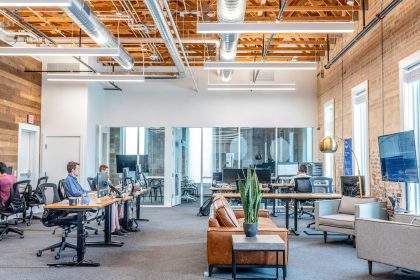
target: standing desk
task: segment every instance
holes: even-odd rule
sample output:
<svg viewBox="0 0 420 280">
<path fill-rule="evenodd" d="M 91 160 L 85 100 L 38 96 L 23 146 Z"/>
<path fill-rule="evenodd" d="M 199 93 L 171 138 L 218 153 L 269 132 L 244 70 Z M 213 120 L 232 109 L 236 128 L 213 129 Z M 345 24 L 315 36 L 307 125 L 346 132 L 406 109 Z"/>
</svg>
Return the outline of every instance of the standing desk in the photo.
<svg viewBox="0 0 420 280">
<path fill-rule="evenodd" d="M 125 243 L 117 241 L 112 241 L 111 228 L 112 204 L 120 200 L 118 198 L 104 197 L 99 199 L 91 197 L 89 204 L 83 204 L 71 206 L 67 200 L 56 203 L 45 205 L 44 208 L 47 209 L 62 210 L 77 213 L 77 261 L 47 264 L 50 266 L 85 266 L 92 267 L 99 266 L 99 263 L 91 262 L 84 262 L 85 247 L 88 246 L 102 247 L 115 246 L 120 247 Z M 100 209 L 105 207 L 104 241 L 90 242 L 85 242 L 85 216 L 86 212 L 95 209 Z"/>
</svg>

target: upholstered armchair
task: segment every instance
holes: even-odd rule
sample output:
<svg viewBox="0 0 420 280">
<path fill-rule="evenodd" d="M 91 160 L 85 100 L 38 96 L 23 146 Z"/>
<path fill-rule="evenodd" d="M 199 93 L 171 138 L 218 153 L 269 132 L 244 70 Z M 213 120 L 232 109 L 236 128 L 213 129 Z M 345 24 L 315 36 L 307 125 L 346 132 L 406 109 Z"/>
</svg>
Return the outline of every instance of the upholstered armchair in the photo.
<svg viewBox="0 0 420 280">
<path fill-rule="evenodd" d="M 420 271 L 420 252 L 418 248 L 420 241 L 420 216 L 415 217 L 411 215 L 395 215 L 393 221 L 360 218 L 356 219 L 356 238 L 358 243 L 357 250 L 357 256 L 368 261 L 368 266 L 369 274 L 372 274 L 372 263 L 377 262 L 397 267 L 416 271 Z"/>
<path fill-rule="evenodd" d="M 355 235 L 355 219 L 364 217 L 362 218 L 386 219 L 386 202 L 377 202 L 377 198 L 357 198 L 344 196 L 343 199 L 318 201 L 315 204 L 315 229 L 324 232 L 324 242 L 327 243 L 327 233 L 332 232 L 345 234 L 353 237 L 353 242 Z M 355 247 L 355 242 L 352 243 Z"/>
</svg>

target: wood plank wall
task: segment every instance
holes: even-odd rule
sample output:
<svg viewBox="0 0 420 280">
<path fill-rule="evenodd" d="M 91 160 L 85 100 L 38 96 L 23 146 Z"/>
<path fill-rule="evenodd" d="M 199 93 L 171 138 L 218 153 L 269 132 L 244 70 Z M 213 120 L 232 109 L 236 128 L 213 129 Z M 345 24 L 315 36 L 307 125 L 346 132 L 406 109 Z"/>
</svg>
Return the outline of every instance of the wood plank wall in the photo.
<svg viewBox="0 0 420 280">
<path fill-rule="evenodd" d="M 24 70 L 42 70 L 42 66 L 40 62 L 32 58 L 18 57 L 0 57 L 0 162 L 4 162 L 9 166 L 13 166 L 13 173 L 16 169 L 18 156 L 18 123 L 27 123 L 27 117 L 29 113 L 35 116 L 34 125 L 40 126 L 41 114 L 41 97 L 42 73 L 28 73 Z"/>
</svg>

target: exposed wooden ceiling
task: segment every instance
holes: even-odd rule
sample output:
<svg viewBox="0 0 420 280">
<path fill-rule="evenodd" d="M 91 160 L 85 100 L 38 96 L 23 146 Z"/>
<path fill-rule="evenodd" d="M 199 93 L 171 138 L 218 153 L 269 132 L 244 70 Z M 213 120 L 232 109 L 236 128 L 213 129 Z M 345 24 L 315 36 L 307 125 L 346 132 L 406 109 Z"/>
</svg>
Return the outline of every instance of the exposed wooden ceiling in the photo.
<svg viewBox="0 0 420 280">
<path fill-rule="evenodd" d="M 140 38 L 160 38 L 160 34 L 154 26 L 154 22 L 142 0 L 85 0 L 113 34 L 121 39 L 123 45 L 135 59 L 137 66 L 145 65 L 164 66 L 174 65 L 163 41 L 142 44 Z M 204 60 L 215 60 L 217 51 L 214 42 L 204 42 L 204 39 L 218 39 L 217 35 L 206 36 L 196 33 L 196 22 L 217 22 L 217 0 L 168 0 L 179 33 L 182 39 L 193 39 L 197 41 L 184 44 L 190 63 L 195 66 L 202 65 Z M 354 6 L 345 5 L 346 0 L 289 0 L 282 19 L 284 21 L 350 21 L 356 17 L 360 7 L 360 0 L 355 2 Z M 267 61 L 314 61 L 325 55 L 327 40 L 327 34 L 276 34 L 268 52 Z M 51 38 L 61 38 L 60 42 L 67 39 L 77 46 L 79 39 L 79 28 L 60 8 L 31 8 L 25 7 L 14 11 L 24 20 Z M 274 22 L 279 11 L 279 0 L 248 0 L 246 12 L 245 22 Z M 259 61 L 263 52 L 263 46 L 270 35 L 244 34 L 239 39 L 237 61 Z M 0 15 L 0 19 L 7 30 L 19 31 L 23 29 L 9 18 Z M 82 32 L 83 46 L 94 45 Z M 100 58 L 104 64 L 113 64 L 112 59 Z"/>
</svg>

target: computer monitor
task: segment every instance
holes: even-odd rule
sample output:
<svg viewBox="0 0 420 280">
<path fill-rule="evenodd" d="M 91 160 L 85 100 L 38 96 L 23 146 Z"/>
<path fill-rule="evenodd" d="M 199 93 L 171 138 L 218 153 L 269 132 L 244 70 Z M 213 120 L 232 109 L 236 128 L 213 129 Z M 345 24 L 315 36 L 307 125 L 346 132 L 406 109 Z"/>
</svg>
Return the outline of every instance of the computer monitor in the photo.
<svg viewBox="0 0 420 280">
<path fill-rule="evenodd" d="M 342 195 L 344 196 L 348 196 L 355 197 L 360 196 L 359 180 L 359 176 L 345 176 L 341 176 L 341 187 Z M 365 195 L 365 190 L 364 186 L 365 182 L 365 178 L 364 176 L 360 176 L 361 177 L 362 189 L 363 195 Z"/>
<path fill-rule="evenodd" d="M 225 168 L 222 173 L 223 181 L 224 182 L 230 184 L 230 183 L 234 183 L 239 179 L 244 179 L 246 175 L 246 169 L 241 169 Z"/>
<path fill-rule="evenodd" d="M 277 166 L 277 170 L 278 176 L 294 176 L 296 175 L 298 171 L 299 165 L 297 162 L 292 162 L 288 163 L 278 163 Z"/>
<path fill-rule="evenodd" d="M 222 182 L 223 180 L 223 173 L 221 172 L 213 172 L 212 180 L 216 181 L 217 182 Z"/>
<path fill-rule="evenodd" d="M 142 172 L 146 173 L 150 173 L 149 172 L 148 155 L 139 155 L 139 163 L 141 166 L 141 168 Z"/>
<path fill-rule="evenodd" d="M 255 171 L 257 175 L 259 183 L 268 184 L 272 183 L 271 182 L 271 170 L 269 169 L 255 169 Z"/>
<path fill-rule="evenodd" d="M 97 173 L 97 192 L 98 198 L 100 198 L 106 196 L 108 192 L 108 173 L 106 172 L 99 172 L 101 173 Z"/>
<path fill-rule="evenodd" d="M 137 155 L 116 155 L 117 171 L 117 173 L 122 173 L 123 168 L 129 168 L 130 171 L 136 171 L 137 159 Z"/>
</svg>

